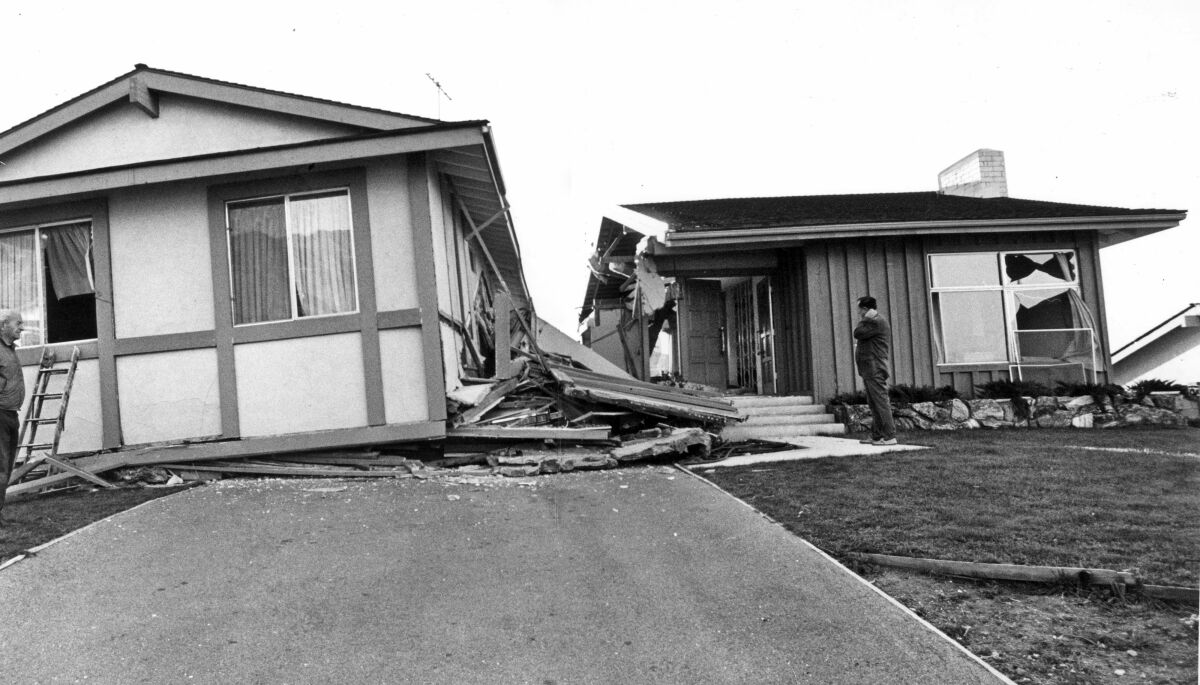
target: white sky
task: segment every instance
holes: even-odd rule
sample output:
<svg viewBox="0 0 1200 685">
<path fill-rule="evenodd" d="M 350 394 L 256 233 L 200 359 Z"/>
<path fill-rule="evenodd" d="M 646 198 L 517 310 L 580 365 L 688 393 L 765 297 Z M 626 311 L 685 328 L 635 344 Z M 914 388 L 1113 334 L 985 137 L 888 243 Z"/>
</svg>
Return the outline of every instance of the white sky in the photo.
<svg viewBox="0 0 1200 685">
<path fill-rule="evenodd" d="M 1200 211 L 1200 4 L 1194 0 L 1129 2 L 1083 0 L 989 3 L 954 0 L 767 2 L 618 0 L 501 2 L 494 0 L 403 2 L 73 2 L 6 0 L 0 7 L 5 65 L 0 71 L 0 131 L 131 70 L 134 64 L 448 120 L 491 120 L 532 292 L 540 315 L 572 335 L 587 278 L 585 264 L 602 215 L 622 203 L 726 197 L 935 190 L 937 172 L 979 147 L 1005 151 L 1010 196 L 1039 200 Z M 1101 251 L 1114 349 L 1200 297 L 1200 230 L 1194 217 L 1175 229 Z M 439 101 L 427 73 L 437 78 L 452 99 Z"/>
</svg>

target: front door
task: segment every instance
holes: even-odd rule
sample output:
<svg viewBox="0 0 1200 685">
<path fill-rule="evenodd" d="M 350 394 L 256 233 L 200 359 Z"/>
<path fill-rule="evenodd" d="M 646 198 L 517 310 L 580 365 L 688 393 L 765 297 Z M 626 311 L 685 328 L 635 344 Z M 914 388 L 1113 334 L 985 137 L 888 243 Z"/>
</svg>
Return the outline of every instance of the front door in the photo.
<svg viewBox="0 0 1200 685">
<path fill-rule="evenodd" d="M 776 382 L 774 332 L 774 318 L 771 304 L 772 300 L 770 277 L 760 277 L 755 279 L 755 321 L 758 364 L 757 393 L 764 395 L 773 395 L 777 393 Z"/>
<path fill-rule="evenodd" d="M 727 387 L 726 364 L 723 354 L 722 342 L 724 311 L 720 282 L 716 281 L 694 280 L 685 280 L 682 296 L 683 303 L 682 312 L 683 333 L 680 337 L 680 364 L 684 379 L 723 390 Z"/>
</svg>

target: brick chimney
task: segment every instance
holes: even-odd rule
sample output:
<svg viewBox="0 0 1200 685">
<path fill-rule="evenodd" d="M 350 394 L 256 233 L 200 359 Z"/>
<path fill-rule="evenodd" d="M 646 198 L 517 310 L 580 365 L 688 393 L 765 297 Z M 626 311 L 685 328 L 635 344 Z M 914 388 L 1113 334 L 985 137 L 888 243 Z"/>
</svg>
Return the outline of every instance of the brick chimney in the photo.
<svg viewBox="0 0 1200 685">
<path fill-rule="evenodd" d="M 938 177 L 939 193 L 950 195 L 984 198 L 1007 197 L 1008 193 L 1003 151 L 980 149 L 970 154 L 939 173 Z"/>
</svg>

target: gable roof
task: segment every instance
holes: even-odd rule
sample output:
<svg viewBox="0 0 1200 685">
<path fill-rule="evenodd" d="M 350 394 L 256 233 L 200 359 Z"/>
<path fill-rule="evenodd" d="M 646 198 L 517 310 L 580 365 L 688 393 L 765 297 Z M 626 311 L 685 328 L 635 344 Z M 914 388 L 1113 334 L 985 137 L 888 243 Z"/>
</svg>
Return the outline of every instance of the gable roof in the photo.
<svg viewBox="0 0 1200 685">
<path fill-rule="evenodd" d="M 1133 209 L 1029 200 L 1005 197 L 975 198 L 929 191 L 919 192 L 718 199 L 622 205 L 627 208 L 668 224 L 666 246 L 693 246 L 738 243 L 790 242 L 819 239 L 935 233 L 986 232 L 1068 229 L 1100 231 L 1102 245 L 1108 245 L 1178 225 L 1186 216 L 1186 210 L 1162 209 Z"/>
<path fill-rule="evenodd" d="M 633 263 L 637 256 L 636 248 L 645 235 L 608 217 L 603 217 L 595 249 L 588 263 L 591 268 L 579 317 L 581 323 L 593 312 L 597 301 L 622 301 L 625 295 L 622 288 L 628 277 L 612 271 L 607 265 L 613 262 Z"/>
<path fill-rule="evenodd" d="M 239 84 L 160 69 L 138 63 L 133 70 L 0 133 L 0 154 L 4 154 L 71 123 L 119 100 L 127 100 L 141 106 L 152 116 L 156 116 L 155 94 L 164 92 L 216 101 L 253 108 L 377 130 L 388 130 L 441 123 L 439 120 Z"/>
<path fill-rule="evenodd" d="M 1174 314 L 1161 323 L 1153 327 L 1133 340 L 1112 352 L 1112 359 L 1114 363 L 1123 361 L 1140 350 L 1155 343 L 1160 339 L 1176 330 L 1183 328 L 1200 328 L 1200 303 L 1191 303 L 1182 310 Z"/>
</svg>

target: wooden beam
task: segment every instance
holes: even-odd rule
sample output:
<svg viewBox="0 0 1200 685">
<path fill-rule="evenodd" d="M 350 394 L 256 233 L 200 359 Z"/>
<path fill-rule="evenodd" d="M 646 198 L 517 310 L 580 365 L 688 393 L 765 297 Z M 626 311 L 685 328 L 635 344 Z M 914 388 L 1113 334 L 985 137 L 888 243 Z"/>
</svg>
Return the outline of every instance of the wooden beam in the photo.
<svg viewBox="0 0 1200 685">
<path fill-rule="evenodd" d="M 1112 570 L 1071 567 L 1033 566 L 1011 564 L 983 563 L 908 557 L 882 554 L 856 553 L 854 557 L 863 561 L 879 565 L 945 575 L 1001 580 L 1051 583 L 1068 582 L 1095 585 L 1137 585 L 1139 581 L 1133 573 Z"/>
<path fill-rule="evenodd" d="M 460 426 L 448 432 L 448 438 L 474 438 L 520 440 L 559 440 L 567 442 L 605 442 L 610 439 L 611 429 L 607 427 L 517 427 L 501 428 L 482 426 Z"/>
<path fill-rule="evenodd" d="M 497 384 L 473 407 L 459 414 L 454 420 L 455 425 L 469 424 L 475 421 L 505 398 L 519 383 L 519 379 L 511 378 Z"/>
<path fill-rule="evenodd" d="M 513 313 L 511 299 L 507 293 L 502 292 L 497 294 L 493 305 L 494 319 L 494 347 L 495 357 L 494 361 L 495 371 L 496 378 L 513 378 L 513 369 L 511 347 L 511 317 Z"/>
<path fill-rule="evenodd" d="M 159 114 L 159 110 L 158 97 L 149 88 L 143 79 L 135 75 L 130 80 L 129 101 L 143 110 L 146 114 L 152 118 L 158 118 Z"/>
</svg>

